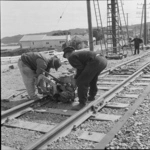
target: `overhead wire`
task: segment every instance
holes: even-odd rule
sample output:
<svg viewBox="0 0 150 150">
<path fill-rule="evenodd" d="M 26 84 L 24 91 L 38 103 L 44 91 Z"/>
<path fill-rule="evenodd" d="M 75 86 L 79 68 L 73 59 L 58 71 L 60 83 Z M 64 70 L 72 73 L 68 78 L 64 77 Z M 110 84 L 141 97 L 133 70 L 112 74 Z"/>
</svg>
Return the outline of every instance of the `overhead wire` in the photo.
<svg viewBox="0 0 150 150">
<path fill-rule="evenodd" d="M 62 18 L 66 9 L 67 9 L 67 7 L 70 2 L 69 0 L 68 3 L 67 2 L 66 6 L 61 15 L 59 18 L 58 22 L 56 23 L 60 23 L 59 22 Z"/>
<path fill-rule="evenodd" d="M 54 27 L 52 27 L 54 28 L 50 30 L 53 31 L 58 29 L 58 27 L 59 23 L 63 16 L 67 8 L 69 3 L 71 2 L 69 0 L 68 2 L 63 10 L 63 12 L 62 12 L 60 17 L 59 17 L 57 22 L 56 20 L 56 23 Z"/>
<path fill-rule="evenodd" d="M 58 29 L 58 27 L 59 23 L 63 16 L 67 8 L 69 3 L 71 2 L 69 0 L 68 2 L 63 10 L 63 12 L 62 12 L 60 17 L 58 18 L 58 22 L 57 20 L 52 30 L 51 28 L 51 31 L 54 31 Z"/>
</svg>

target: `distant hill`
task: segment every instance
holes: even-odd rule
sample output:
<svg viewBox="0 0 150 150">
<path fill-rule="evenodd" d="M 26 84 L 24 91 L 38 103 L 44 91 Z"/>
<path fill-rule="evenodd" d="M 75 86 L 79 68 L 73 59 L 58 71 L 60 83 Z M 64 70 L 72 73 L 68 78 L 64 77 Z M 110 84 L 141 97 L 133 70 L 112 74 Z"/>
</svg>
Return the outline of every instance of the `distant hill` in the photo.
<svg viewBox="0 0 150 150">
<path fill-rule="evenodd" d="M 22 35 L 14 35 L 16 36 L 6 37 L 5 37 L 1 39 L 1 43 L 5 44 L 18 43 L 19 43 L 19 40 L 24 36 Z"/>
<path fill-rule="evenodd" d="M 1 39 L 1 43 L 5 44 L 18 43 L 19 43 L 19 40 L 25 35 L 14 35 L 16 36 L 6 37 L 5 37 Z M 82 34 L 88 32 L 88 29 L 86 28 L 75 28 L 77 29 L 73 29 L 65 30 L 66 31 L 70 31 L 71 35 L 78 34 Z M 137 24 L 129 26 L 129 29 L 131 29 L 135 30 L 136 27 L 136 31 L 137 33 L 141 31 L 140 30 L 141 24 Z M 41 33 L 27 34 L 30 35 L 35 35 L 39 34 L 37 35 L 41 34 L 44 34 L 51 35 L 55 33 L 61 31 L 65 31 L 63 30 L 55 30 L 57 31 L 45 32 Z M 147 25 L 150 26 L 150 22 L 148 22 Z M 93 28 L 95 28 L 94 26 Z M 144 25 L 143 26 L 144 28 Z"/>
<path fill-rule="evenodd" d="M 14 35 L 16 36 L 6 37 L 5 37 L 1 39 L 1 43 L 5 44 L 18 43 L 19 43 L 20 39 L 25 35 Z M 87 32 L 87 29 L 81 28 L 77 28 L 75 29 L 65 30 L 66 31 L 70 31 L 71 33 L 71 35 L 77 34 L 81 34 Z M 45 32 L 40 33 L 28 34 L 29 35 L 46 34 L 50 36 L 51 35 L 57 32 L 64 31 L 64 30 L 55 30 L 57 31 Z"/>
</svg>

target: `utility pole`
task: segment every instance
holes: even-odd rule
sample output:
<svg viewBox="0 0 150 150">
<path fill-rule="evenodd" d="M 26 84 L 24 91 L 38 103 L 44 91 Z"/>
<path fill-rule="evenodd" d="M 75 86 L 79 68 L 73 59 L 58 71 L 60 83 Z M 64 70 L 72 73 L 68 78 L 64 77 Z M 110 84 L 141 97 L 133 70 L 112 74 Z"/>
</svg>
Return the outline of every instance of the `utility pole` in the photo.
<svg viewBox="0 0 150 150">
<path fill-rule="evenodd" d="M 128 12 L 127 15 L 127 35 L 129 35 L 128 26 Z M 128 41 L 129 40 L 129 36 L 127 36 Z"/>
<path fill-rule="evenodd" d="M 112 19 L 112 32 L 113 46 L 113 53 L 117 53 L 117 47 L 116 34 L 116 0 L 111 0 L 111 5 Z"/>
<path fill-rule="evenodd" d="M 90 51 L 93 51 L 94 50 L 93 45 L 93 31 L 92 26 L 91 15 L 91 11 L 90 0 L 87 0 L 87 11 L 88 23 L 89 37 L 89 38 Z"/>
<path fill-rule="evenodd" d="M 128 28 L 128 12 L 127 14 L 127 30 Z"/>
<path fill-rule="evenodd" d="M 143 24 L 142 26 L 143 22 L 143 14 L 144 6 L 143 4 L 142 12 L 141 21 L 140 34 L 140 39 L 142 36 L 142 31 L 143 27 L 142 29 Z"/>
<path fill-rule="evenodd" d="M 146 16 L 147 18 L 146 9 L 146 0 L 144 0 L 144 45 L 147 45 L 147 33 L 146 32 L 147 30 L 146 27 L 147 29 L 146 24 Z"/>
<path fill-rule="evenodd" d="M 150 29 L 148 24 L 147 28 L 148 26 L 148 32 L 147 37 L 149 41 L 150 39 L 150 34 L 149 33 Z"/>
</svg>

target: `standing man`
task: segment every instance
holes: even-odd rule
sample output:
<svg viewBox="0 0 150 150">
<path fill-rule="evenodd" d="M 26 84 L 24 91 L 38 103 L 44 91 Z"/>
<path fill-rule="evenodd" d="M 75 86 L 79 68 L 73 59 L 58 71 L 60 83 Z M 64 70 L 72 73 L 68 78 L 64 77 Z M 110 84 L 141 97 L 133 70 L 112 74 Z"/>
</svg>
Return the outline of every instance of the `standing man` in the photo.
<svg viewBox="0 0 150 150">
<path fill-rule="evenodd" d="M 141 40 L 143 39 L 138 38 L 138 35 L 136 35 L 134 39 L 129 42 L 133 42 L 134 40 L 134 49 L 135 47 L 134 55 L 136 55 L 136 51 L 139 55 L 139 49 L 140 43 L 144 42 Z"/>
<path fill-rule="evenodd" d="M 74 78 L 76 79 L 76 84 L 78 88 L 78 90 L 79 104 L 73 107 L 73 110 L 79 110 L 85 106 L 87 101 L 91 101 L 95 100 L 95 96 L 96 96 L 98 90 L 97 87 L 97 82 L 99 74 L 105 69 L 107 65 L 107 60 L 103 57 L 99 55 L 101 54 L 96 54 L 96 52 L 88 51 L 81 51 L 75 52 L 75 49 L 72 47 L 67 47 L 63 50 L 64 52 L 63 57 L 68 59 L 68 60 L 72 67 L 76 68 L 77 70 L 77 72 Z M 89 89 L 89 98 L 88 95 L 88 87 Z"/>
<path fill-rule="evenodd" d="M 57 56 L 52 57 L 49 55 L 45 55 L 38 52 L 29 52 L 21 55 L 21 57 L 18 61 L 18 66 L 22 76 L 23 81 L 27 91 L 28 95 L 30 98 L 31 99 L 36 100 L 40 98 L 35 94 L 35 87 L 37 80 L 38 76 L 41 74 L 43 74 L 43 70 L 42 72 L 41 68 L 48 72 L 49 72 L 51 68 L 55 68 L 56 72 L 61 65 L 61 63 L 60 59 L 57 58 Z M 44 88 L 44 83 L 40 85 L 43 86 L 40 88 Z M 45 75 L 47 76 L 46 73 Z"/>
</svg>

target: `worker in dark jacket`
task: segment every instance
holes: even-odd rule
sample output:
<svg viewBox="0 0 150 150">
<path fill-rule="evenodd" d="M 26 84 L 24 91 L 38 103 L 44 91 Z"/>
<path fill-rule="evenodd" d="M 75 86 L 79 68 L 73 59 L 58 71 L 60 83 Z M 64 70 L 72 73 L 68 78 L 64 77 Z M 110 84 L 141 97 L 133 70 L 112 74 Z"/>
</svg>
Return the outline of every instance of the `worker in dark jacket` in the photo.
<svg viewBox="0 0 150 150">
<path fill-rule="evenodd" d="M 97 87 L 97 82 L 99 74 L 105 69 L 107 65 L 107 60 L 103 57 L 99 55 L 101 54 L 96 54 L 95 52 L 89 51 L 76 51 L 75 53 L 75 49 L 72 47 L 67 47 L 63 50 L 64 52 L 64 53 L 63 57 L 68 59 L 68 60 L 72 67 L 76 68 L 76 74 L 74 78 L 76 79 L 76 84 L 78 88 L 78 90 L 79 104 L 73 107 L 73 110 L 78 110 L 82 108 L 86 105 L 87 100 L 91 101 L 95 100 L 95 96 L 96 96 L 98 90 Z M 89 91 L 89 98 L 88 95 L 88 88 L 90 88 Z"/>
<path fill-rule="evenodd" d="M 138 55 L 139 53 L 139 49 L 140 43 L 144 42 L 141 40 L 143 39 L 138 38 L 138 35 L 136 35 L 134 39 L 129 42 L 133 42 L 134 40 L 134 46 L 135 50 L 134 51 L 134 55 L 136 55 L 136 51 Z"/>
<path fill-rule="evenodd" d="M 35 94 L 35 87 L 37 79 L 39 75 L 44 74 L 44 73 L 41 69 L 41 68 L 48 72 L 49 72 L 51 68 L 55 68 L 56 70 L 61 66 L 61 62 L 60 59 L 57 58 L 57 56 L 52 57 L 49 55 L 45 55 L 38 52 L 29 52 L 21 55 L 21 57 L 18 61 L 18 66 L 20 70 L 23 80 L 24 83 L 29 97 L 30 97 L 30 99 L 36 100 L 40 98 Z"/>
</svg>

